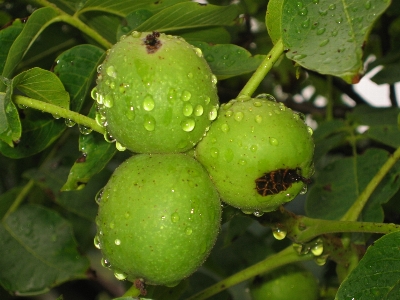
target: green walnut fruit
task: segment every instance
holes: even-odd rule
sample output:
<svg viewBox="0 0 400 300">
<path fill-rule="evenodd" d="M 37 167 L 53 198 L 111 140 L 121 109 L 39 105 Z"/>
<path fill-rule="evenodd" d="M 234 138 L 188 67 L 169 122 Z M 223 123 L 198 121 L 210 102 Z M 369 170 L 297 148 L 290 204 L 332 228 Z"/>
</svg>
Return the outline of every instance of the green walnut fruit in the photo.
<svg viewBox="0 0 400 300">
<path fill-rule="evenodd" d="M 138 154 L 128 159 L 117 168 L 97 199 L 99 206 L 96 222 L 98 230 L 95 240 L 95 245 L 102 250 L 103 257 L 102 264 L 112 269 L 117 278 L 130 280 L 141 279 L 148 284 L 172 286 L 195 271 L 205 260 L 214 244 L 220 227 L 221 207 L 218 194 L 206 171 L 200 163 L 190 156 L 180 153 L 175 154 Z"/>
<path fill-rule="evenodd" d="M 217 117 L 218 101 L 216 85 L 217 79 L 212 73 L 200 49 L 192 46 L 179 37 L 162 34 L 155 32 L 135 32 L 124 37 L 109 50 L 104 62 L 98 68 L 97 86 L 92 90 L 92 96 L 98 103 L 98 112 L 97 119 L 100 124 L 106 126 L 108 139 L 117 140 L 117 148 L 122 149 L 126 148 L 137 153 L 163 153 L 184 152 L 193 147 L 202 137 L 211 123 Z"/>
<path fill-rule="evenodd" d="M 253 213 L 257 214 L 274 210 L 282 204 L 291 200 L 305 188 L 313 171 L 313 157 L 314 145 L 312 137 L 312 130 L 305 123 L 301 116 L 285 106 L 281 103 L 277 103 L 271 95 L 262 94 L 257 98 L 238 100 L 233 100 L 221 106 L 217 120 L 213 123 L 207 134 L 197 146 L 195 150 L 196 158 L 205 166 L 217 188 L 223 201 L 248 213 Z"/>
<path fill-rule="evenodd" d="M 288 265 L 276 270 L 261 277 L 257 277 L 250 286 L 250 293 L 252 297 L 252 300 L 283 300 L 294 299 L 317 300 L 319 293 L 319 288 L 317 280 L 312 273 L 302 267 L 303 266 L 292 264 L 294 265 Z"/>
</svg>

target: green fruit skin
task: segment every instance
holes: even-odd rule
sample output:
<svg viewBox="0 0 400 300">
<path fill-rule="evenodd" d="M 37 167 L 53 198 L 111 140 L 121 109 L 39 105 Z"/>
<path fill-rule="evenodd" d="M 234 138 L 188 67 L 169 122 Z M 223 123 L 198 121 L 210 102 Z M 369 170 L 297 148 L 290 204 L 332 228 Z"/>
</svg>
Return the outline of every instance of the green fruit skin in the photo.
<svg viewBox="0 0 400 300">
<path fill-rule="evenodd" d="M 158 39 L 160 43 L 156 51 L 149 53 L 147 46 L 144 42 L 149 32 L 139 33 L 135 32 L 122 39 L 110 49 L 107 56 L 101 66 L 94 97 L 99 103 L 99 112 L 105 116 L 107 129 L 110 135 L 126 148 L 137 153 L 161 153 L 184 152 L 193 147 L 202 137 L 216 115 L 218 107 L 218 99 L 216 85 L 216 79 L 202 55 L 201 50 L 190 45 L 181 38 L 161 34 Z"/>
<path fill-rule="evenodd" d="M 196 158 L 205 166 L 217 188 L 223 201 L 248 213 L 259 211 L 267 212 L 277 209 L 280 205 L 293 199 L 303 189 L 304 183 L 300 181 L 291 184 L 289 188 L 273 195 L 262 196 L 257 192 L 255 180 L 272 171 L 282 169 L 301 169 L 301 176 L 308 178 L 313 174 L 313 157 L 314 145 L 312 137 L 312 131 L 298 115 L 281 103 L 264 99 L 253 98 L 247 101 L 241 101 L 233 100 L 220 108 L 219 115 L 210 128 L 207 134 L 197 146 L 195 152 Z"/>
<path fill-rule="evenodd" d="M 221 207 L 218 194 L 206 171 L 195 159 L 184 154 L 139 154 L 128 159 L 117 168 L 103 190 L 96 221 L 98 228 L 98 237 L 103 257 L 111 266 L 112 271 L 126 275 L 128 280 L 142 279 L 148 284 L 172 286 L 195 271 L 205 260 L 214 244 L 220 227 Z"/>
<path fill-rule="evenodd" d="M 272 272 L 253 282 L 250 286 L 250 292 L 253 300 L 285 300 L 294 299 L 317 300 L 319 295 L 319 288 L 318 283 L 313 274 L 302 267 L 297 265 L 288 265 Z"/>
</svg>

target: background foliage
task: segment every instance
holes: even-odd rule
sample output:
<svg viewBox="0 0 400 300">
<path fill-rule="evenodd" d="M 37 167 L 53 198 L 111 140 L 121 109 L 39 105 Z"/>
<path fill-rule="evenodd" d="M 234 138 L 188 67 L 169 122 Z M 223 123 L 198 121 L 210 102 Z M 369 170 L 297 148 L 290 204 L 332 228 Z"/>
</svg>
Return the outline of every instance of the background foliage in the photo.
<svg viewBox="0 0 400 300">
<path fill-rule="evenodd" d="M 231 275 L 239 284 L 217 289 L 211 299 L 249 299 L 248 286 L 254 276 L 271 269 L 270 254 L 281 264 L 300 260 L 320 279 L 320 299 L 395 299 L 399 293 L 400 263 L 398 224 L 400 215 L 399 194 L 400 157 L 399 108 L 395 85 L 400 79 L 400 2 L 384 0 L 348 1 L 308 0 L 301 1 L 213 0 L 204 5 L 184 0 L 138 1 L 85 0 L 48 0 L 26 1 L 0 1 L 0 122 L 0 299 L 13 299 L 24 295 L 32 299 L 57 299 L 61 294 L 66 299 L 110 299 L 122 296 L 130 284 L 114 278 L 113 274 L 100 265 L 101 254 L 93 245 L 97 206 L 94 200 L 97 192 L 106 183 L 113 169 L 132 154 L 119 151 L 100 134 L 103 130 L 74 113 L 96 118 L 90 91 L 94 84 L 97 67 L 104 58 L 105 51 L 123 35 L 133 30 L 144 31 L 155 30 L 181 36 L 203 51 L 204 56 L 218 79 L 218 87 L 221 104 L 237 97 L 257 67 L 276 51 L 278 59 L 266 77 L 262 76 L 254 94 L 269 93 L 289 107 L 304 114 L 309 125 L 314 128 L 315 154 L 315 172 L 307 194 L 299 196 L 282 210 L 256 218 L 225 205 L 220 236 L 208 260 L 197 272 L 174 288 L 149 287 L 147 297 L 157 299 L 185 299 Z M 371 80 L 388 88 L 391 107 L 380 108 L 369 103 L 353 89 L 364 73 L 381 66 Z M 241 271 L 258 264 L 264 266 L 248 278 Z M 285 255 L 294 242 L 300 256 Z M 324 249 L 318 256 L 312 250 Z"/>
</svg>

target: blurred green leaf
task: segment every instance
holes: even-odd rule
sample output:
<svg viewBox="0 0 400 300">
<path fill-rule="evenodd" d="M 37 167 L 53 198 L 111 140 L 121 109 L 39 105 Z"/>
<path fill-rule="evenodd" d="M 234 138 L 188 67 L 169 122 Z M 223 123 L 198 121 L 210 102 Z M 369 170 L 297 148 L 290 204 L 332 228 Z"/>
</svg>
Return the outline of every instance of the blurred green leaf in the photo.
<svg viewBox="0 0 400 300">
<path fill-rule="evenodd" d="M 307 194 L 306 207 L 307 215 L 311 217 L 333 220 L 337 220 L 341 218 L 351 206 L 380 168 L 386 161 L 390 154 L 384 150 L 371 148 L 361 155 L 354 157 L 343 158 L 328 165 L 323 169 L 319 171 L 318 176 Z M 398 163 L 384 178 L 372 194 L 367 204 L 362 213 L 362 221 L 383 222 L 383 212 L 381 205 L 389 200 L 400 188 L 400 182 L 397 178 L 400 172 Z"/>
<path fill-rule="evenodd" d="M 8 291 L 22 296 L 42 293 L 57 285 L 69 280 L 81 278 L 87 278 L 85 274 L 89 266 L 88 260 L 80 255 L 69 224 L 56 212 L 38 205 L 25 205 L 10 215 L 0 226 L 0 239 L 2 243 L 0 250 L 0 268 L 8 272 L 0 272 L 0 283 Z"/>
<path fill-rule="evenodd" d="M 17 196 L 21 191 L 22 188 L 20 187 L 15 187 L 11 189 L 0 195 L 0 219 L 2 219 L 14 201 Z"/>
<path fill-rule="evenodd" d="M 323 122 L 319 124 L 313 135 L 315 146 L 314 157 L 314 161 L 318 162 L 321 158 L 331 150 L 335 149 L 337 147 L 346 143 L 346 139 L 348 135 L 348 126 L 344 121 L 337 119 L 334 120 Z"/>
<path fill-rule="evenodd" d="M 238 15 L 238 11 L 237 7 L 233 5 L 225 6 L 203 5 L 192 2 L 184 2 L 169 7 L 152 16 L 135 29 L 138 31 L 148 31 L 153 30 L 162 32 L 173 31 L 181 29 L 195 28 L 209 26 L 218 26 L 233 25 L 233 21 Z"/>
<path fill-rule="evenodd" d="M 363 52 L 363 46 L 372 28 L 373 24 L 389 5 L 391 1 L 356 1 L 351 3 L 325 0 L 308 0 L 300 2 L 284 0 L 282 10 L 281 31 L 284 47 L 289 49 L 286 56 L 306 68 L 324 74 L 339 76 L 351 84 L 359 81 L 359 75 L 363 70 L 362 60 Z"/>
<path fill-rule="evenodd" d="M 57 64 L 54 68 L 54 72 L 60 79 L 71 98 L 70 109 L 79 112 L 82 106 L 90 88 L 93 82 L 93 78 L 97 74 L 96 70 L 98 65 L 103 61 L 105 52 L 101 49 L 92 45 L 84 44 L 73 47 L 62 53 L 56 60 Z"/>
<path fill-rule="evenodd" d="M 393 64 L 385 65 L 384 68 L 377 73 L 372 77 L 371 78 L 372 81 L 378 84 L 395 84 L 395 83 L 400 81 L 400 63 L 395 63 L 397 64 Z"/>
<path fill-rule="evenodd" d="M 12 76 L 14 71 L 17 67 L 28 50 L 30 46 L 36 39 L 43 29 L 50 25 L 58 15 L 58 13 L 54 8 L 50 7 L 44 7 L 46 8 L 41 8 L 34 11 L 27 21 L 22 31 L 14 41 L 8 52 L 7 58 L 2 72 L 2 76 L 10 79 Z M 4 90 L 4 85 L 0 80 L 0 91 Z"/>
<path fill-rule="evenodd" d="M 210 66 L 213 73 L 220 80 L 252 72 L 259 66 L 265 57 L 264 55 L 251 56 L 250 52 L 243 48 L 232 44 L 224 44 L 210 45 L 204 42 L 192 42 L 193 45 L 201 49 L 205 58 Z"/>
<path fill-rule="evenodd" d="M 389 146 L 395 148 L 400 147 L 400 132 L 398 128 L 397 119 L 400 112 L 400 109 L 396 107 L 386 108 L 382 108 L 372 107 L 365 105 L 359 105 L 351 113 L 347 115 L 347 119 L 356 124 L 368 126 L 368 128 L 364 134 L 366 136 L 373 140 Z"/>
<path fill-rule="evenodd" d="M 393 232 L 382 237 L 373 243 L 367 250 L 365 254 L 356 267 L 342 283 L 339 289 L 335 299 L 339 300 L 344 299 L 376 299 L 397 300 L 400 294 L 400 251 L 399 247 L 400 241 L 400 232 Z"/>
</svg>

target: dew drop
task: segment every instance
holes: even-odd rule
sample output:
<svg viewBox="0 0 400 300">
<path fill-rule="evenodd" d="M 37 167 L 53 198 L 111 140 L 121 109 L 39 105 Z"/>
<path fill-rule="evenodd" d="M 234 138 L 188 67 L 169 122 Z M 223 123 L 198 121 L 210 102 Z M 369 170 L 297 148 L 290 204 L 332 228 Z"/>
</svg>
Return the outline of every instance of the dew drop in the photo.
<svg viewBox="0 0 400 300">
<path fill-rule="evenodd" d="M 155 129 L 156 122 L 154 118 L 151 116 L 145 116 L 143 125 L 146 130 L 149 131 L 154 131 Z"/>
<path fill-rule="evenodd" d="M 187 227 L 185 231 L 186 235 L 191 235 L 193 231 L 191 227 Z"/>
<path fill-rule="evenodd" d="M 227 117 L 231 117 L 233 115 L 233 111 L 229 110 L 225 112 L 225 116 Z"/>
<path fill-rule="evenodd" d="M 337 36 L 338 32 L 339 31 L 335 30 L 331 32 L 331 34 L 333 37 Z"/>
<path fill-rule="evenodd" d="M 256 107 L 261 107 L 262 105 L 262 103 L 258 101 L 257 101 L 252 104 Z"/>
<path fill-rule="evenodd" d="M 314 243 L 311 248 L 311 252 L 316 256 L 320 256 L 323 252 L 323 243 L 322 239 L 318 238 Z"/>
<path fill-rule="evenodd" d="M 308 56 L 304 54 L 298 54 L 296 55 L 295 55 L 291 58 L 294 60 L 299 60 L 304 58 Z"/>
<path fill-rule="evenodd" d="M 93 130 L 92 128 L 81 125 L 78 126 L 80 132 L 82 135 L 86 135 L 90 134 Z"/>
<path fill-rule="evenodd" d="M 65 119 L 65 123 L 67 127 L 72 127 L 77 123 L 73 121 L 74 120 L 69 119 Z"/>
<path fill-rule="evenodd" d="M 255 210 L 253 213 L 253 215 L 257 217 L 261 217 L 264 213 L 258 210 Z"/>
<path fill-rule="evenodd" d="M 218 80 L 217 81 L 217 77 L 213 74 L 211 77 L 212 84 L 215 86 L 216 85 Z"/>
<path fill-rule="evenodd" d="M 318 34 L 316 35 L 322 35 L 324 32 L 325 34 L 326 28 L 319 28 L 316 33 Z"/>
<path fill-rule="evenodd" d="M 209 104 L 211 99 L 209 99 L 211 98 L 207 96 L 205 99 L 205 103 L 208 104 Z"/>
<path fill-rule="evenodd" d="M 315 4 L 319 4 L 319 0 L 313 0 L 314 5 Z"/>
<path fill-rule="evenodd" d="M 58 120 L 59 119 L 61 118 L 59 114 L 55 113 L 57 114 L 52 114 L 53 118 Z"/>
<path fill-rule="evenodd" d="M 115 239 L 114 244 L 115 242 L 115 245 L 119 246 L 121 244 L 121 240 L 119 239 Z"/>
<path fill-rule="evenodd" d="M 258 148 L 257 145 L 252 145 L 250 148 L 250 149 L 252 152 L 256 152 Z"/>
<path fill-rule="evenodd" d="M 121 35 L 119 41 L 121 41 L 125 39 L 126 37 L 126 35 Z"/>
<path fill-rule="evenodd" d="M 137 38 L 139 38 L 140 37 L 142 33 L 137 31 L 134 31 L 131 33 L 132 37 Z"/>
<path fill-rule="evenodd" d="M 243 159 L 240 159 L 239 162 L 240 165 L 246 165 L 247 163 L 247 161 Z"/>
<path fill-rule="evenodd" d="M 193 112 L 193 108 L 191 104 L 189 103 L 185 103 L 183 107 L 183 115 L 186 116 L 190 116 Z"/>
<path fill-rule="evenodd" d="M 134 120 L 136 114 L 135 113 L 134 108 L 132 105 L 127 111 L 125 115 L 126 115 L 127 119 L 132 121 L 133 120 Z"/>
<path fill-rule="evenodd" d="M 97 112 L 96 112 L 95 116 L 95 120 L 98 125 L 103 127 L 105 126 L 107 122 L 106 121 L 106 117 L 101 114 Z"/>
<path fill-rule="evenodd" d="M 229 132 L 230 129 L 228 124 L 225 123 L 221 125 L 221 131 L 225 133 Z"/>
<path fill-rule="evenodd" d="M 124 280 L 128 277 L 127 276 L 126 274 L 115 271 L 114 274 L 115 278 L 119 280 Z"/>
<path fill-rule="evenodd" d="M 211 157 L 216 158 L 217 158 L 219 154 L 219 150 L 217 148 L 213 147 L 210 149 L 210 153 Z"/>
<path fill-rule="evenodd" d="M 175 103 L 177 98 L 176 91 L 174 88 L 170 88 L 167 95 L 167 99 L 170 104 L 174 104 Z"/>
<path fill-rule="evenodd" d="M 216 119 L 218 114 L 217 108 L 215 107 L 213 107 L 210 111 L 208 117 L 209 121 L 210 119 L 211 121 Z"/>
<path fill-rule="evenodd" d="M 306 20 L 301 23 L 301 26 L 304 28 L 308 28 L 310 24 L 310 18 L 307 18 Z"/>
<path fill-rule="evenodd" d="M 115 225 L 112 221 L 109 225 L 110 229 L 114 229 Z"/>
<path fill-rule="evenodd" d="M 262 116 L 260 115 L 256 115 L 255 120 L 256 122 L 260 124 L 262 121 Z"/>
<path fill-rule="evenodd" d="M 273 146 L 278 146 L 279 143 L 277 139 L 272 137 L 269 138 L 269 143 Z"/>
<path fill-rule="evenodd" d="M 341 24 L 343 21 L 343 19 L 340 15 L 337 19 L 336 17 L 336 21 L 335 19 L 336 23 Z"/>
<path fill-rule="evenodd" d="M 110 93 L 108 94 L 104 97 L 104 99 L 103 103 L 105 107 L 111 108 L 113 105 L 113 101 L 112 96 Z"/>
<path fill-rule="evenodd" d="M 321 41 L 319 45 L 321 47 L 322 47 L 328 44 L 329 43 L 329 39 L 324 39 L 326 40 Z"/>
<path fill-rule="evenodd" d="M 181 127 L 184 131 L 189 132 L 190 132 L 194 129 L 195 125 L 195 121 L 193 119 L 189 118 L 187 119 L 182 121 L 181 123 Z"/>
<path fill-rule="evenodd" d="M 313 129 L 312 128 L 308 126 L 307 129 L 308 132 L 311 137 L 313 134 Z"/>
<path fill-rule="evenodd" d="M 97 66 L 97 73 L 100 73 L 102 70 L 102 64 L 101 64 Z"/>
<path fill-rule="evenodd" d="M 185 101 L 189 101 L 191 98 L 191 93 L 188 91 L 183 91 L 181 95 L 181 100 Z"/>
<path fill-rule="evenodd" d="M 113 78 L 116 78 L 117 76 L 117 74 L 115 70 L 114 66 L 111 66 L 107 67 L 106 71 L 107 75 Z"/>
<path fill-rule="evenodd" d="M 111 135 L 107 130 L 104 134 L 104 138 L 106 142 L 111 143 L 112 143 L 116 141 L 114 137 L 113 139 L 113 135 L 112 137 Z"/>
<path fill-rule="evenodd" d="M 104 190 L 104 188 L 101 188 L 97 193 L 95 197 L 95 200 L 98 205 L 100 205 L 102 197 Z"/>
<path fill-rule="evenodd" d="M 98 92 L 97 87 L 94 87 L 91 91 L 91 97 L 93 100 L 97 100 L 98 94 Z"/>
<path fill-rule="evenodd" d="M 286 229 L 282 228 L 275 227 L 272 231 L 274 238 L 278 240 L 282 240 L 286 237 L 287 233 Z"/>
<path fill-rule="evenodd" d="M 236 112 L 234 116 L 234 118 L 236 121 L 240 121 L 242 120 L 244 116 L 243 112 Z"/>
<path fill-rule="evenodd" d="M 178 213 L 176 212 L 174 212 L 171 216 L 171 221 L 174 223 L 178 222 L 180 218 Z"/>
<path fill-rule="evenodd" d="M 298 243 L 293 243 L 293 245 L 292 245 L 294 250 L 299 254 L 300 254 L 302 253 L 303 245 Z"/>
<path fill-rule="evenodd" d="M 125 213 L 125 217 L 127 220 L 130 216 L 130 213 L 128 212 Z"/>
<path fill-rule="evenodd" d="M 368 0 L 367 2 L 366 0 L 365 7 L 368 11 L 371 7 L 372 7 L 371 2 L 370 0 Z"/>
<path fill-rule="evenodd" d="M 301 16 L 306 16 L 308 13 L 308 9 L 305 7 L 303 7 L 303 8 L 299 10 L 298 14 Z"/>
<path fill-rule="evenodd" d="M 152 111 L 154 109 L 155 105 L 155 103 L 153 97 L 149 94 L 144 98 L 143 105 L 143 109 L 146 111 Z"/>
<path fill-rule="evenodd" d="M 328 256 L 329 255 L 323 255 L 321 256 L 315 257 L 314 259 L 315 263 L 319 266 L 324 266 L 326 263 Z"/>
<path fill-rule="evenodd" d="M 101 261 L 101 265 L 106 268 L 111 268 L 111 263 L 109 262 L 110 261 L 104 258 L 102 258 Z"/>
<path fill-rule="evenodd" d="M 194 110 L 194 114 L 195 116 L 199 116 L 203 115 L 204 110 L 202 105 L 197 105 Z"/>
<path fill-rule="evenodd" d="M 101 245 L 100 240 L 98 235 L 95 235 L 94 240 L 94 245 L 97 249 L 101 249 Z"/>
<path fill-rule="evenodd" d="M 190 78 L 193 78 L 193 73 L 189 72 L 191 73 L 188 73 L 187 77 L 188 75 L 188 78 L 192 79 Z"/>
<path fill-rule="evenodd" d="M 199 48 L 194 48 L 194 50 L 198 57 L 203 57 L 203 54 L 201 49 Z"/>
<path fill-rule="evenodd" d="M 118 142 L 116 142 L 116 149 L 119 151 L 125 151 L 126 149 L 126 147 L 124 146 L 122 146 L 122 144 Z"/>
<path fill-rule="evenodd" d="M 320 15 L 322 16 L 326 16 L 327 14 L 327 10 L 320 9 L 319 12 Z"/>
<path fill-rule="evenodd" d="M 330 4 L 329 7 L 330 10 L 335 10 L 336 8 L 336 4 Z"/>
</svg>

